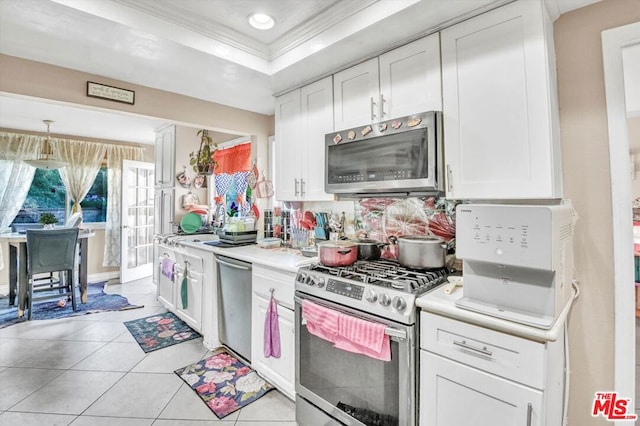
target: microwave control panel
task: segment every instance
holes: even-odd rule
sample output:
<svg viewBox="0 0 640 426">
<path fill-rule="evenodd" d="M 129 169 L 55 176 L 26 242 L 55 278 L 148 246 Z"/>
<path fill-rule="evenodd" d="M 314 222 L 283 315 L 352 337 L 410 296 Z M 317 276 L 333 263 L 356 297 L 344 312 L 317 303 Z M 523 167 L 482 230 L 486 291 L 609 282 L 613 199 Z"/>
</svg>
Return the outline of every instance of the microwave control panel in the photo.
<svg viewBox="0 0 640 426">
<path fill-rule="evenodd" d="M 501 205 L 479 204 L 460 204 L 456 210 L 456 254 L 458 258 L 469 261 L 477 261 L 541 269 L 552 269 L 552 261 L 554 254 L 572 234 L 572 209 L 569 204 L 553 205 Z"/>
</svg>

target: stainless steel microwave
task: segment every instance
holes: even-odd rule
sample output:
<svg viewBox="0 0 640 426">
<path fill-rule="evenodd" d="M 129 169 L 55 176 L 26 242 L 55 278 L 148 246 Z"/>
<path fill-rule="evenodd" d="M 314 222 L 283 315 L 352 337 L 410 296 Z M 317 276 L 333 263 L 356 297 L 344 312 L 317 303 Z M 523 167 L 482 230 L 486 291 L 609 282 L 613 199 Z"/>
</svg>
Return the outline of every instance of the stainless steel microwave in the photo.
<svg viewBox="0 0 640 426">
<path fill-rule="evenodd" d="M 386 196 L 434 195 L 444 191 L 442 127 L 442 112 L 431 111 L 327 134 L 325 138 L 325 192 L 335 194 L 339 197 L 354 198 L 373 196 L 381 197 Z"/>
</svg>

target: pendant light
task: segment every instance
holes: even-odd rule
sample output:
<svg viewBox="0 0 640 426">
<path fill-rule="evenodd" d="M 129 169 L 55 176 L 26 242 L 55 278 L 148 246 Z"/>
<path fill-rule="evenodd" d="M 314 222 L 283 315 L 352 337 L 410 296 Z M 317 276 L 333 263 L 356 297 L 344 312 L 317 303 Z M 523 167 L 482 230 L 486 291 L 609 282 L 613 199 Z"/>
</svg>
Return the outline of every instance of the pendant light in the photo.
<svg viewBox="0 0 640 426">
<path fill-rule="evenodd" d="M 43 120 L 47 127 L 47 138 L 39 145 L 39 152 L 36 159 L 24 160 L 24 162 L 36 168 L 51 170 L 54 169 L 59 169 L 68 165 L 66 162 L 58 160 L 54 157 L 52 147 L 50 141 L 50 124 L 54 122 L 53 120 Z"/>
</svg>

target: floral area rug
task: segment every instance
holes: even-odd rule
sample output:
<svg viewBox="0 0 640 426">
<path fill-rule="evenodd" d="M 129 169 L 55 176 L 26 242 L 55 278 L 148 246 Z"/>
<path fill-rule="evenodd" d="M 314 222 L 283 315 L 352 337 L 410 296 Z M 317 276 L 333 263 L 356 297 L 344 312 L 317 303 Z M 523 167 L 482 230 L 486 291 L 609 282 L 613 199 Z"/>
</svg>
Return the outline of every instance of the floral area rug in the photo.
<svg viewBox="0 0 640 426">
<path fill-rule="evenodd" d="M 130 321 L 124 322 L 124 324 L 145 353 L 149 352 L 201 337 L 200 334 L 195 331 L 179 318 L 171 312 L 165 313 Z"/>
<path fill-rule="evenodd" d="M 130 304 L 127 298 L 116 294 L 108 294 L 103 291 L 105 282 L 89 283 L 87 289 L 87 303 L 83 305 L 80 301 L 79 292 L 77 294 L 77 311 L 73 311 L 71 302 L 66 301 L 66 296 L 62 296 L 59 301 L 54 299 L 50 301 L 34 302 L 32 316 L 32 320 L 38 320 L 55 319 L 89 314 L 108 311 L 116 311 L 140 308 L 144 306 Z M 21 320 L 17 316 L 17 298 L 15 306 L 9 306 L 9 298 L 3 295 L 0 299 L 0 329 L 21 322 L 26 321 L 26 314 Z"/>
<path fill-rule="evenodd" d="M 252 369 L 223 349 L 213 355 L 189 366 L 176 370 L 175 373 L 191 387 L 219 419 L 223 418 L 233 412 L 260 398 L 274 387 L 258 375 L 256 371 Z"/>
</svg>

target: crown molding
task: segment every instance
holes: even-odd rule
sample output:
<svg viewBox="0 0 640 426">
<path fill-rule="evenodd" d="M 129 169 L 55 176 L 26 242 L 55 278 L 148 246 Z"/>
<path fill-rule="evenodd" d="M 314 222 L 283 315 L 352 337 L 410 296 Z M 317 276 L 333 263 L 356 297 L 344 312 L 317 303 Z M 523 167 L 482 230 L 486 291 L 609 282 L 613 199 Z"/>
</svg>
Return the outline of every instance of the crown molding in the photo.
<svg viewBox="0 0 640 426">
<path fill-rule="evenodd" d="M 180 13 L 177 9 L 168 9 L 158 10 L 157 3 L 153 0 L 109 0 L 115 3 L 128 7 L 205 36 L 227 45 L 265 60 L 270 60 L 269 49 L 267 45 L 230 28 L 221 24 L 209 22 L 199 19 L 195 19 Z"/>
<path fill-rule="evenodd" d="M 276 40 L 269 46 L 270 54 L 269 60 L 272 60 L 294 49 L 307 41 L 337 25 L 344 20 L 380 1 L 381 0 L 352 0 L 345 2 L 339 2 L 321 12 L 309 20 L 292 29 Z"/>
</svg>

